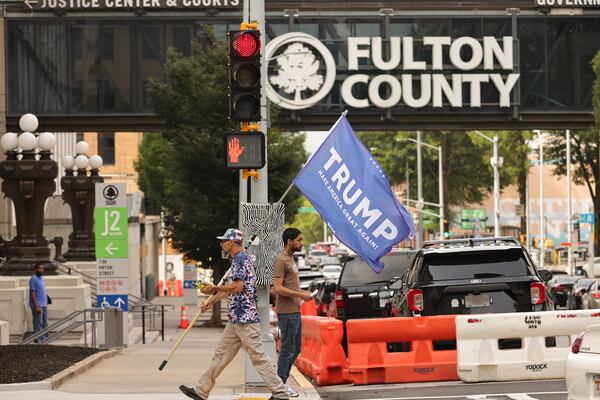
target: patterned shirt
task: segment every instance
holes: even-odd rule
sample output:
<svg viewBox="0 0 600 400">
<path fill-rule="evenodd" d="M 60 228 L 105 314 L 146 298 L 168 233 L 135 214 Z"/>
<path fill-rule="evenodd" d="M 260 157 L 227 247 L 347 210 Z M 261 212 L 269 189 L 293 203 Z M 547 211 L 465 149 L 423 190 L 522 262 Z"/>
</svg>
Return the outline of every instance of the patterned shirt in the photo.
<svg viewBox="0 0 600 400">
<path fill-rule="evenodd" d="M 237 279 L 245 283 L 243 291 L 237 294 L 228 293 L 228 315 L 229 319 L 232 323 L 247 324 L 259 322 L 259 316 L 257 307 L 258 301 L 255 268 L 250 256 L 244 252 L 240 252 L 234 256 L 231 269 L 231 273 L 227 281 L 228 285 Z"/>
</svg>

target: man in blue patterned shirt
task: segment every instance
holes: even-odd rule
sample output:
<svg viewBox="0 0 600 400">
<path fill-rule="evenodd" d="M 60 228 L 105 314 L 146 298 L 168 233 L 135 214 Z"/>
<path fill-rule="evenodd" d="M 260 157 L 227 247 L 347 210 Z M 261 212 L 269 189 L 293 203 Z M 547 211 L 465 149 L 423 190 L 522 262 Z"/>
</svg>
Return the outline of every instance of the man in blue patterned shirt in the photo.
<svg viewBox="0 0 600 400">
<path fill-rule="evenodd" d="M 218 286 L 209 283 L 202 289 L 202 293 L 210 295 L 215 294 L 200 305 L 203 312 L 211 308 L 213 304 L 227 297 L 229 321 L 224 329 L 223 334 L 207 371 L 203 374 L 195 388 L 182 385 L 178 388 L 188 397 L 197 400 L 207 400 L 218 376 L 233 359 L 242 347 L 248 353 L 253 365 L 265 382 L 272 393 L 271 400 L 288 399 L 287 388 L 278 376 L 272 361 L 267 354 L 262 342 L 257 305 L 258 301 L 256 286 L 256 276 L 252 259 L 244 250 L 243 245 L 244 234 L 239 230 L 232 228 L 227 230 L 223 236 L 217 237 L 221 243 L 222 250 L 232 258 L 232 265 L 225 284 Z"/>
</svg>

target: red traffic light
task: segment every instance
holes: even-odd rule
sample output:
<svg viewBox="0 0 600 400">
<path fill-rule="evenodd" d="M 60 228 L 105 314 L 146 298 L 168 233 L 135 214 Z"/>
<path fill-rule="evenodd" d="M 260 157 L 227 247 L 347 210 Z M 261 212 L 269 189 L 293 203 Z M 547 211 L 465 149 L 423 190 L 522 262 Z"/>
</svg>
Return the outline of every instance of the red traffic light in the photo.
<svg viewBox="0 0 600 400">
<path fill-rule="evenodd" d="M 258 35 L 252 32 L 240 32 L 234 37 L 233 42 L 233 47 L 239 56 L 243 58 L 248 58 L 252 57 L 256 55 L 260 52 L 260 39 Z"/>
<path fill-rule="evenodd" d="M 265 135 L 261 132 L 228 132 L 225 137 L 226 153 L 226 167 L 233 169 L 262 169 L 266 163 L 265 152 Z"/>
</svg>

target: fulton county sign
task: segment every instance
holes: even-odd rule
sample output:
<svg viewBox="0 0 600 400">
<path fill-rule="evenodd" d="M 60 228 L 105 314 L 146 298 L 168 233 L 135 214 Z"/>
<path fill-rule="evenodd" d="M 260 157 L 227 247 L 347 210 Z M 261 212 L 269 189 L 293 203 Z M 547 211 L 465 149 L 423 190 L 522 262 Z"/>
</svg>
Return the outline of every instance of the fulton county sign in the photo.
<svg viewBox="0 0 600 400">
<path fill-rule="evenodd" d="M 470 37 L 426 36 L 418 40 L 408 37 L 391 37 L 386 42 L 380 37 L 349 37 L 346 42 L 347 58 L 347 71 L 343 71 L 345 78 L 341 81 L 340 96 L 345 105 L 360 109 L 372 107 L 387 109 L 401 105 L 416 109 L 428 107 L 439 108 L 449 105 L 454 108 L 479 108 L 491 104 L 483 104 L 481 94 L 484 87 L 493 93 L 492 105 L 504 109 L 511 106 L 511 94 L 520 77 L 520 73 L 514 73 L 514 42 L 512 37 L 484 37 L 480 39 Z M 274 38 L 266 47 L 266 59 L 269 63 L 269 76 L 267 84 L 267 94 L 271 101 L 286 109 L 297 110 L 309 108 L 318 104 L 330 93 L 337 79 L 337 66 L 329 49 L 318 39 L 306 33 L 292 32 Z M 357 95 L 361 87 L 366 88 L 362 96 Z M 416 54 L 423 56 L 425 51 L 427 56 L 420 60 Z"/>
</svg>

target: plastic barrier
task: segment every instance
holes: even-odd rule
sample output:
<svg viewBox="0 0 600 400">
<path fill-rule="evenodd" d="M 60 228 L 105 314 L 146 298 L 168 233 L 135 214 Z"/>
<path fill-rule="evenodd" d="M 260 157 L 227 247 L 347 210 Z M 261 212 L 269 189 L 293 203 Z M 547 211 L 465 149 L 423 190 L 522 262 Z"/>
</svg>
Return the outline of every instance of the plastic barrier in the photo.
<svg viewBox="0 0 600 400">
<path fill-rule="evenodd" d="M 348 379 L 355 384 L 443 381 L 459 380 L 456 369 L 456 350 L 434 350 L 434 341 L 440 341 L 440 345 L 449 345 L 456 338 L 455 323 L 455 315 L 447 316 L 351 320 L 346 322 L 348 350 Z"/>
<path fill-rule="evenodd" d="M 596 310 L 586 310 L 570 311 L 562 311 L 456 316 L 458 375 L 465 382 L 502 381 L 544 379 L 559 379 L 565 377 L 566 360 L 572 343 L 576 336 L 588 326 L 600 322 L 600 312 Z"/>
<path fill-rule="evenodd" d="M 183 285 L 181 280 L 177 280 L 173 281 L 168 279 L 167 284 L 167 296 L 176 297 L 184 296 L 183 295 Z"/>
<path fill-rule="evenodd" d="M 300 311 L 301 315 L 305 316 L 315 316 L 317 315 L 316 310 L 316 303 L 314 299 L 312 300 L 303 302 L 300 307 Z"/>
<path fill-rule="evenodd" d="M 318 386 L 346 383 L 345 376 L 346 375 L 347 363 L 344 351 L 342 347 L 343 329 L 343 324 L 341 321 L 331 318 L 311 316 L 302 316 L 302 350 L 296 362 L 298 369 L 311 378 Z"/>
</svg>

